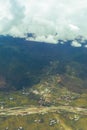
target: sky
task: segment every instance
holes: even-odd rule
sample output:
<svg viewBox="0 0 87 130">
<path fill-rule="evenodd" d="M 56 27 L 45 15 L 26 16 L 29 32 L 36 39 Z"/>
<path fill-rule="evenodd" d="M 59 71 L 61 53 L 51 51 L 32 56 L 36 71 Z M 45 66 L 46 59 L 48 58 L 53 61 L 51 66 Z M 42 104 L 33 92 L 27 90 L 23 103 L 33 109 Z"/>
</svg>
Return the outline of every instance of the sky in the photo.
<svg viewBox="0 0 87 130">
<path fill-rule="evenodd" d="M 87 40 L 87 0 L 0 0 L 0 35 L 10 35 L 16 37 L 25 37 L 27 41 L 28 40 L 38 41 L 50 43 L 57 44 L 60 39 L 63 41 L 72 40 L 72 41 L 71 45 L 77 47 L 81 47 L 85 40 Z M 28 36 L 27 33 L 33 34 L 32 37 L 26 37 Z M 81 39 L 78 43 L 78 40 L 75 40 L 79 38 L 80 37 Z M 83 45 L 86 47 L 87 49 L 87 45 Z"/>
</svg>

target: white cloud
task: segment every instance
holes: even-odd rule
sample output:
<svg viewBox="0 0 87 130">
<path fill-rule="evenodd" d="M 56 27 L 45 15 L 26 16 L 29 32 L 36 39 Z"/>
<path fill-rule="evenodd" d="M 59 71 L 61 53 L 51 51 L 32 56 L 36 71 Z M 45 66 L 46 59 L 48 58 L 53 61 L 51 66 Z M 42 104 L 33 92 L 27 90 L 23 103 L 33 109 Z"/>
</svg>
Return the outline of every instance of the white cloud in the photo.
<svg viewBox="0 0 87 130">
<path fill-rule="evenodd" d="M 87 45 L 83 46 L 86 48 L 87 48 Z"/>
<path fill-rule="evenodd" d="M 69 24 L 70 29 L 73 31 L 79 31 L 80 30 L 79 27 L 75 26 L 77 25 Z"/>
<path fill-rule="evenodd" d="M 33 33 L 37 36 L 36 39 L 30 39 L 33 40 L 49 42 L 57 43 L 58 39 L 67 40 L 73 40 L 80 35 L 84 37 L 84 39 L 87 39 L 87 23 L 86 25 L 87 18 L 87 14 L 86 16 L 87 10 L 87 0 L 0 0 L 0 34 L 5 34 L 3 35 L 9 34 L 15 36 L 24 37 L 25 35 L 25 33 Z M 58 33 L 58 34 L 56 37 L 55 34 Z"/>
<path fill-rule="evenodd" d="M 42 36 L 28 37 L 27 40 L 34 41 L 44 42 L 49 43 L 54 43 L 54 44 L 58 43 L 58 41 L 56 37 L 57 36 L 50 35 L 46 36 L 42 35 Z"/>
<path fill-rule="evenodd" d="M 81 47 L 83 45 L 77 41 L 72 41 L 71 45 L 75 47 Z"/>
</svg>

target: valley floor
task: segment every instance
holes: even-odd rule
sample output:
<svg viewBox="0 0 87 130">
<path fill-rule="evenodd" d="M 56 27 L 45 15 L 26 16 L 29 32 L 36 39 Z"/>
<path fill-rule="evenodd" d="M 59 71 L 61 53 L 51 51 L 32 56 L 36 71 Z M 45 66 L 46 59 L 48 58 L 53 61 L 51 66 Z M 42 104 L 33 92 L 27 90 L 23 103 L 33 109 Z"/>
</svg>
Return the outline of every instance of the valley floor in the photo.
<svg viewBox="0 0 87 130">
<path fill-rule="evenodd" d="M 85 108 L 76 107 L 68 106 L 52 106 L 48 107 L 38 106 L 39 107 L 31 106 L 26 106 L 22 107 L 16 107 L 1 109 L 0 112 L 0 130 L 30 130 L 28 129 L 35 130 L 68 130 L 86 130 L 87 113 L 87 109 Z M 83 123 L 84 123 L 84 126 L 80 125 Z"/>
</svg>

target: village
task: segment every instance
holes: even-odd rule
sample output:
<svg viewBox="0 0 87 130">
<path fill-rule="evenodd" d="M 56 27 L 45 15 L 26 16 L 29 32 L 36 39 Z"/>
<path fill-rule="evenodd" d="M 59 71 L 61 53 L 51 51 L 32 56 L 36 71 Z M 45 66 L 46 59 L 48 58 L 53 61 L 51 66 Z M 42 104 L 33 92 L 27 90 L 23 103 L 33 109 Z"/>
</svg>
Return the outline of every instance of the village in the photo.
<svg viewBox="0 0 87 130">
<path fill-rule="evenodd" d="M 47 79 L 47 81 L 42 81 L 38 84 L 32 87 L 33 88 L 26 89 L 24 86 L 22 90 L 13 92 L 6 92 L 5 97 L 3 97 L 2 93 L 0 96 L 0 117 L 7 117 L 11 116 L 12 117 L 24 119 L 24 118 L 28 118 L 29 119 L 33 115 L 32 124 L 36 126 L 43 125 L 47 123 L 47 127 L 54 129 L 56 127 L 60 128 L 58 129 L 61 130 L 66 129 L 67 127 L 67 125 L 61 125 L 65 123 L 61 117 L 68 120 L 73 123 L 75 123 L 79 122 L 82 118 L 87 116 L 87 111 L 86 107 L 80 107 L 75 105 L 74 102 L 80 99 L 81 98 L 81 94 L 69 91 L 69 90 L 61 85 L 62 84 L 62 80 L 60 76 L 58 75 L 53 78 L 52 76 L 51 79 Z M 18 130 L 23 130 L 27 129 L 21 124 L 19 125 L 17 125 L 16 128 Z M 10 130 L 10 128 L 8 124 L 4 129 L 6 130 Z M 51 116 L 51 115 L 55 115 L 56 116 Z M 46 118 L 47 116 L 47 120 Z"/>
</svg>

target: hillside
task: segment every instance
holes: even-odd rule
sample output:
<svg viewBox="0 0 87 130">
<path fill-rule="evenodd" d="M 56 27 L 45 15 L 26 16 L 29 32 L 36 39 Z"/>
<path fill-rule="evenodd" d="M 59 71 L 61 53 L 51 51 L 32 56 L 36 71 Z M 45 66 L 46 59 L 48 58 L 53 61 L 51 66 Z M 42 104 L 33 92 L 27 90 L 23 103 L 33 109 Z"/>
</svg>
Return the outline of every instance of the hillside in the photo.
<svg viewBox="0 0 87 130">
<path fill-rule="evenodd" d="M 63 84 L 67 87 L 74 90 L 76 89 L 77 90 L 87 89 L 87 64 L 87 49 L 83 47 L 81 48 L 79 48 L 71 47 L 70 44 L 71 41 L 67 41 L 67 43 L 63 45 L 62 44 L 58 44 L 54 45 L 52 44 L 42 43 L 27 41 L 24 39 L 19 38 L 15 38 L 8 36 L 0 36 L 0 89 L 5 91 L 6 90 L 16 90 L 20 89 L 24 87 L 26 88 L 27 87 L 29 88 L 36 84 L 38 84 L 43 78 L 48 77 L 50 76 L 48 75 L 53 75 L 60 74 L 63 80 Z M 74 77 L 72 78 L 69 77 Z"/>
<path fill-rule="evenodd" d="M 64 44 L 52 44 L 36 42 L 27 41 L 22 38 L 15 38 L 8 36 L 0 36 L 0 130 L 30 130 L 28 129 L 35 130 L 86 130 L 87 128 L 87 71 L 87 48 L 82 47 L 80 48 L 73 47 L 70 45 L 72 41 L 68 41 Z"/>
</svg>

